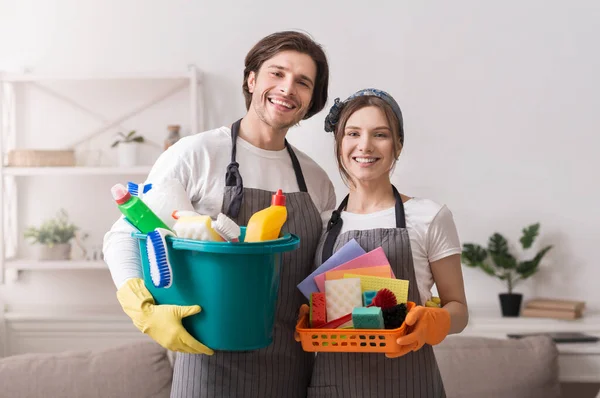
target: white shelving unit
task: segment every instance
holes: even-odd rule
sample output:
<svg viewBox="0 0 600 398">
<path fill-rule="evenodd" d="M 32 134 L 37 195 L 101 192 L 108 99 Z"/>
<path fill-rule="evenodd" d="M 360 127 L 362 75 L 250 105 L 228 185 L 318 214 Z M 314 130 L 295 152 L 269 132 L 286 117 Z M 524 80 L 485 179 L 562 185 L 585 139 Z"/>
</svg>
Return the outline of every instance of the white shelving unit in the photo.
<svg viewBox="0 0 600 398">
<path fill-rule="evenodd" d="M 108 269 L 103 261 L 38 261 L 31 259 L 16 259 L 12 254 L 16 252 L 16 244 L 18 233 L 16 225 L 17 205 L 16 179 L 24 177 L 53 176 L 65 177 L 74 176 L 147 175 L 151 166 L 143 166 L 126 168 L 118 167 L 9 167 L 4 164 L 7 151 L 13 149 L 17 134 L 16 121 L 16 104 L 14 100 L 15 84 L 34 84 L 43 89 L 43 82 L 52 81 L 92 81 L 115 80 L 173 80 L 175 85 L 142 105 L 112 120 L 107 120 L 56 92 L 48 92 L 58 99 L 103 121 L 103 126 L 70 146 L 73 147 L 80 144 L 138 114 L 185 88 L 189 88 L 189 97 L 191 134 L 195 134 L 203 128 L 203 103 L 198 86 L 201 82 L 201 74 L 195 65 L 190 65 L 182 72 L 120 74 L 116 75 L 41 75 L 30 73 L 0 73 L 0 229 L 0 285 L 6 280 L 17 281 L 21 271 Z"/>
</svg>

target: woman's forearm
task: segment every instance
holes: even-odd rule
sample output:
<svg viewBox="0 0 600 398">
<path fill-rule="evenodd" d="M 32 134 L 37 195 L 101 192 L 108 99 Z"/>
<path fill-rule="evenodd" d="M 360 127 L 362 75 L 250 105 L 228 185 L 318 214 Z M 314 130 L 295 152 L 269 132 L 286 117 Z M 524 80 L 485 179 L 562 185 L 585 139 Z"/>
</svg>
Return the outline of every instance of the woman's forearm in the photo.
<svg viewBox="0 0 600 398">
<path fill-rule="evenodd" d="M 447 310 L 450 314 L 451 320 L 451 324 L 449 334 L 456 334 L 462 332 L 467 325 L 469 316 L 468 309 L 466 305 L 457 301 L 450 301 L 442 307 Z"/>
</svg>

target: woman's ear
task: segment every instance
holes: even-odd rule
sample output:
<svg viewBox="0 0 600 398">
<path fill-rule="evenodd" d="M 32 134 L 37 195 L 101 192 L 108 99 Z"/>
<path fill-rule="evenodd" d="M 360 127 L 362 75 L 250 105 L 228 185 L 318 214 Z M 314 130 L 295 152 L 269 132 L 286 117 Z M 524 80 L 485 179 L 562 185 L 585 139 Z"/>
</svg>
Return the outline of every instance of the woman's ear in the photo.
<svg viewBox="0 0 600 398">
<path fill-rule="evenodd" d="M 403 147 L 401 144 L 398 149 L 396 151 L 396 157 L 395 155 L 396 160 L 398 160 L 403 148 Z"/>
</svg>

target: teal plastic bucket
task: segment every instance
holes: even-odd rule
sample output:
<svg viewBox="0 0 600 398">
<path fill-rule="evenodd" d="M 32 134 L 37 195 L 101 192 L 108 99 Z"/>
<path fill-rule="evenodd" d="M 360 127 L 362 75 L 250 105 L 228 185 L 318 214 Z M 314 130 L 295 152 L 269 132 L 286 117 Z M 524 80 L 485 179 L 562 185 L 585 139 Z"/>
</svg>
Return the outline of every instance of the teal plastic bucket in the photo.
<svg viewBox="0 0 600 398">
<path fill-rule="evenodd" d="M 247 243 L 243 242 L 246 228 L 242 227 L 241 239 L 238 243 L 201 241 L 170 237 L 166 238 L 168 255 L 172 270 L 172 285 L 167 288 L 158 288 L 154 286 L 151 278 L 146 248 L 146 235 L 137 233 L 132 235 L 138 239 L 143 268 L 144 282 L 157 304 L 192 305 L 199 305 L 203 308 L 200 313 L 183 319 L 183 325 L 189 333 L 202 343 L 214 350 L 233 351 L 245 351 L 258 349 L 271 345 L 280 279 L 282 253 L 292 251 L 299 247 L 300 239 L 295 235 L 289 233 L 276 240 Z"/>
</svg>

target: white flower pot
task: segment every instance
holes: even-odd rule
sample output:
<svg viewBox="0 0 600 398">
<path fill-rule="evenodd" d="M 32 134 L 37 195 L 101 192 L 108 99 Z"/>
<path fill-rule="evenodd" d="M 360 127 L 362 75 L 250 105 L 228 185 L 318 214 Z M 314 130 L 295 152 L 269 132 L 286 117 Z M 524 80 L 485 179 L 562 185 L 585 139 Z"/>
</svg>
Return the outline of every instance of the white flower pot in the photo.
<svg viewBox="0 0 600 398">
<path fill-rule="evenodd" d="M 118 165 L 121 167 L 132 167 L 138 165 L 138 147 L 137 143 L 131 142 L 133 143 L 126 143 L 122 142 L 117 145 L 118 157 Z"/>
<path fill-rule="evenodd" d="M 52 261 L 69 260 L 71 257 L 71 243 L 65 243 L 63 244 L 58 244 L 51 247 L 47 245 L 36 244 L 35 246 L 37 251 L 36 256 L 38 260 L 47 261 Z"/>
</svg>

